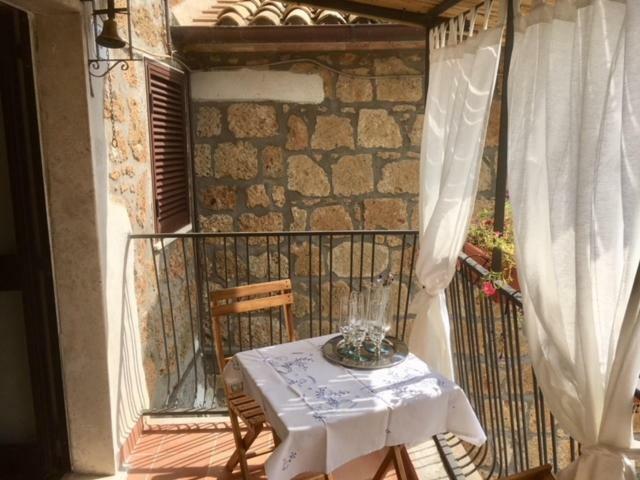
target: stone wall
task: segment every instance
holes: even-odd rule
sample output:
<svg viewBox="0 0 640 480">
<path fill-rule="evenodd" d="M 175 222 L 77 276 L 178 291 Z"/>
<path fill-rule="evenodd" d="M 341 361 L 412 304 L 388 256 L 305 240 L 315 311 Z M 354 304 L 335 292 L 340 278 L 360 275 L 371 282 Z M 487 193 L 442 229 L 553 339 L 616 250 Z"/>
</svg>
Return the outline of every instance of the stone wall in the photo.
<svg viewBox="0 0 640 480">
<path fill-rule="evenodd" d="M 195 291 L 187 292 L 182 246 L 179 242 L 152 245 L 147 239 L 128 242 L 126 249 L 107 256 L 107 276 L 114 276 L 114 284 L 124 292 L 131 285 L 131 293 L 122 294 L 121 305 L 115 304 L 110 308 L 115 311 L 112 322 L 135 331 L 136 335 L 128 344 L 116 345 L 123 351 L 119 369 L 128 361 L 141 361 L 143 372 L 128 389 L 149 394 L 131 410 L 165 406 L 168 394 L 178 382 L 178 372 L 184 372 L 194 356 L 189 317 L 189 293 L 194 304 Z M 94 90 L 98 91 L 98 85 L 102 85 L 105 146 L 107 150 L 107 250 L 120 241 L 119 235 L 126 237 L 127 233 L 155 233 L 153 181 L 149 134 L 147 93 L 144 61 L 128 62 L 125 70 L 117 66 L 105 78 L 103 83 L 93 79 Z M 161 0 L 133 0 L 131 4 L 131 20 L 134 46 L 146 53 L 136 52 L 136 56 L 171 64 L 165 43 L 164 6 Z M 133 262 L 131 279 L 122 274 L 122 264 Z M 126 36 L 126 26 L 123 20 L 120 25 L 121 36 Z M 192 264 L 188 262 L 188 274 L 193 278 Z M 129 433 L 126 427 L 120 434 L 121 440 Z M 132 421 L 138 420 L 134 413 L 127 412 Z"/>
<path fill-rule="evenodd" d="M 265 69 L 321 75 L 324 87 L 324 100 L 313 104 L 280 102 L 247 98 L 234 101 L 215 101 L 194 98 L 192 106 L 198 224 L 202 231 L 401 229 L 417 228 L 417 207 L 420 145 L 425 100 L 423 90 L 424 51 L 401 51 L 324 53 L 305 57 L 328 65 L 334 69 L 360 75 L 389 77 L 375 79 L 342 75 L 304 61 L 269 67 L 254 67 L 260 63 L 290 62 L 297 57 L 291 53 L 268 57 L 248 55 L 211 56 L 192 54 L 188 62 L 203 70 L 224 65 L 253 66 L 257 78 Z M 483 166 L 480 190 L 481 205 L 488 205 L 493 195 L 499 104 L 498 100 L 494 106 Z"/>
<path fill-rule="evenodd" d="M 337 74 L 309 63 L 295 63 L 275 68 L 304 73 L 320 73 L 324 83 L 324 100 L 320 103 L 310 104 L 247 100 L 218 102 L 194 101 L 192 111 L 196 142 L 194 149 L 199 226 L 203 231 L 401 229 L 416 228 L 420 132 L 422 128 L 424 105 L 422 72 L 424 59 L 420 50 L 398 53 L 353 52 L 317 55 L 313 58 L 338 69 L 363 75 L 414 75 L 381 79 L 356 78 Z M 217 61 L 229 64 L 249 64 L 257 60 L 250 56 L 210 59 L 212 67 Z M 277 56 L 266 59 L 275 62 L 287 57 Z"/>
</svg>

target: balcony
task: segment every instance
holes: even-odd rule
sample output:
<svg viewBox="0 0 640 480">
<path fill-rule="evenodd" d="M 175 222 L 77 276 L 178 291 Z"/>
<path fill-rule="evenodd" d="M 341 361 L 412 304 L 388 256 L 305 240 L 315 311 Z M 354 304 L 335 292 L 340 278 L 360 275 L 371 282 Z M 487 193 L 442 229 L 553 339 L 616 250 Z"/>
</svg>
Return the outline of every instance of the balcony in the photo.
<svg viewBox="0 0 640 480">
<path fill-rule="evenodd" d="M 214 289 L 290 277 L 294 286 L 294 311 L 296 331 L 302 339 L 336 331 L 337 298 L 352 288 L 358 288 L 378 275 L 389 271 L 396 276 L 392 313 L 397 337 L 409 337 L 413 319 L 409 306 L 418 287 L 413 273 L 417 252 L 417 231 L 372 231 L 276 232 L 254 233 L 205 233 L 132 235 L 129 240 L 139 259 L 150 265 L 154 273 L 150 289 L 154 293 L 141 308 L 148 313 L 142 325 L 142 347 L 150 406 L 144 413 L 144 433 L 128 463 L 131 475 L 175 469 L 188 473 L 189 467 L 215 473 L 234 442 L 229 433 L 220 376 L 216 368 L 211 330 L 210 296 Z M 549 462 L 556 471 L 571 462 L 580 453 L 580 446 L 561 430 L 546 407 L 527 356 L 527 345 L 522 330 L 522 310 L 519 293 L 505 285 L 492 298 L 484 295 L 480 283 L 487 271 L 467 255 L 461 253 L 455 278 L 446 292 L 451 317 L 456 379 L 468 396 L 490 440 L 481 448 L 473 448 L 449 434 L 442 434 L 411 452 L 423 478 L 498 478 Z M 260 318 L 242 318 L 235 329 L 228 323 L 225 334 L 225 355 L 282 342 L 282 315 L 267 310 Z M 375 457 L 360 460 L 360 467 L 349 464 L 346 468 L 364 468 L 375 463 Z M 175 455 L 175 463 L 165 463 Z"/>
</svg>

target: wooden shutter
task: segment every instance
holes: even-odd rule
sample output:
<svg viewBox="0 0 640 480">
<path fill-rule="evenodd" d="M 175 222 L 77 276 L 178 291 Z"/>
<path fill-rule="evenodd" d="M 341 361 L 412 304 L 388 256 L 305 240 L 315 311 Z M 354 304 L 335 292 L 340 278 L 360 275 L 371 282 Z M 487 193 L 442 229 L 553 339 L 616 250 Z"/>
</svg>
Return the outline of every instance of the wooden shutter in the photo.
<svg viewBox="0 0 640 480">
<path fill-rule="evenodd" d="M 154 180 L 156 231 L 160 233 L 172 233 L 190 223 L 189 165 L 189 154 L 187 128 L 188 120 L 186 108 L 187 102 L 187 79 L 185 74 L 174 69 L 152 62 L 146 62 L 147 82 L 149 101 L 150 135 Z"/>
</svg>

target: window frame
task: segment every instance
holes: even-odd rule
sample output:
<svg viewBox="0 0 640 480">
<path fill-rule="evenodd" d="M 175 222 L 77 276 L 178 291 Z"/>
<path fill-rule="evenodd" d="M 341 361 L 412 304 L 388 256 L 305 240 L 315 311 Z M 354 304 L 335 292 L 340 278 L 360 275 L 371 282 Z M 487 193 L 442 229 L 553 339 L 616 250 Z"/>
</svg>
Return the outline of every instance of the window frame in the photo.
<svg viewBox="0 0 640 480">
<path fill-rule="evenodd" d="M 189 90 L 189 77 L 188 72 L 159 61 L 145 58 L 144 63 L 148 124 L 150 158 L 152 178 L 152 186 L 154 221 L 154 232 L 160 234 L 167 234 L 183 232 L 187 230 L 191 230 L 194 223 L 193 169 L 192 163 L 192 145 L 189 102 L 190 97 Z M 153 118 L 153 96 L 150 83 L 152 73 L 172 77 L 179 77 L 181 81 L 175 82 L 182 86 L 183 92 L 183 100 L 182 104 L 184 121 L 183 130 L 184 138 L 186 194 L 186 218 L 170 223 L 166 221 L 160 221 L 159 216 L 158 191 L 157 185 L 158 181 L 156 153 L 154 145 L 155 140 Z"/>
</svg>

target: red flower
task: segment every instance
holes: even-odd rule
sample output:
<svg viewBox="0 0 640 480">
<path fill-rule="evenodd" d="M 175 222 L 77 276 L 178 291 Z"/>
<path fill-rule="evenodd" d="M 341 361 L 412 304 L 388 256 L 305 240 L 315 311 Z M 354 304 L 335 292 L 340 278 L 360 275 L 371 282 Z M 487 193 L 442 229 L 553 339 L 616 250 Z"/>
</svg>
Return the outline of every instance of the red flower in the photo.
<svg viewBox="0 0 640 480">
<path fill-rule="evenodd" d="M 497 290 L 496 289 L 492 282 L 487 281 L 483 283 L 482 290 L 485 295 L 491 297 L 496 294 Z"/>
</svg>

